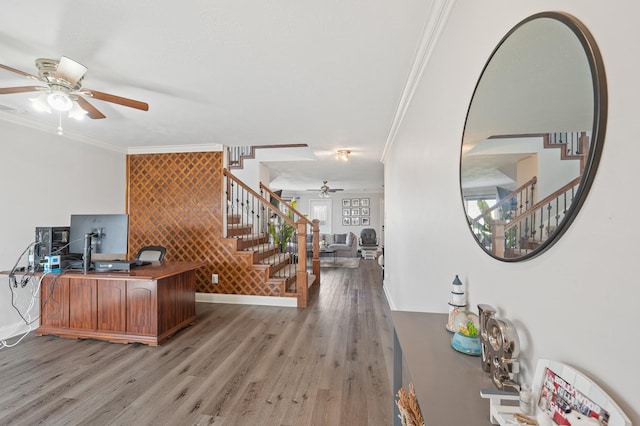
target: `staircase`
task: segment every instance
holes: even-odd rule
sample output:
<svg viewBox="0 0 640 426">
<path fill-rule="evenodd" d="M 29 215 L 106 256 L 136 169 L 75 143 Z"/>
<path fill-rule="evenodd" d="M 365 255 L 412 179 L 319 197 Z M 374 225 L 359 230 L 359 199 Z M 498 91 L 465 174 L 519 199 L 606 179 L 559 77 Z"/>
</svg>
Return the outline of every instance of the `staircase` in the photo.
<svg viewBox="0 0 640 426">
<path fill-rule="evenodd" d="M 556 148 L 561 149 L 561 160 L 576 160 L 580 161 L 580 174 L 582 175 L 585 166 L 586 154 L 589 150 L 590 136 L 590 132 L 560 132 L 545 134 L 543 136 L 543 142 L 544 148 Z"/>
<path fill-rule="evenodd" d="M 244 165 L 244 159 L 251 159 L 255 158 L 255 147 L 251 146 L 236 146 L 234 147 L 228 147 L 227 153 L 228 155 L 228 163 L 229 169 L 242 169 Z"/>
<path fill-rule="evenodd" d="M 319 236 L 319 226 L 317 221 L 311 222 L 301 214 L 297 210 L 261 184 L 262 195 L 255 192 L 225 169 L 226 185 L 227 220 L 225 242 L 234 248 L 234 256 L 240 265 L 249 264 L 251 270 L 261 277 L 260 288 L 245 289 L 246 293 L 266 294 L 281 297 L 296 297 L 298 307 L 306 307 L 308 302 L 308 288 L 320 280 L 319 249 L 315 249 Z M 313 235 L 314 241 L 313 259 L 308 257 L 307 248 L 307 234 Z"/>
<path fill-rule="evenodd" d="M 269 242 L 269 235 L 265 233 L 253 233 L 252 225 L 242 224 L 242 217 L 237 214 L 227 215 L 227 237 L 232 238 L 235 242 L 238 252 L 251 255 L 252 263 L 259 270 L 266 271 L 267 280 L 265 284 L 276 289 L 276 293 L 283 296 L 296 297 L 296 283 L 297 279 L 296 270 L 296 265 L 293 261 L 293 257 L 290 252 L 280 253 L 280 249 L 279 245 Z"/>
<path fill-rule="evenodd" d="M 255 159 L 257 149 L 267 149 L 290 148 L 307 148 L 308 144 L 282 144 L 278 145 L 270 145 L 248 146 L 235 146 L 227 148 L 227 162 L 230 170 L 239 169 L 243 169 L 245 160 Z"/>
<path fill-rule="evenodd" d="M 535 176 L 469 222 L 472 230 L 486 250 L 503 259 L 515 258 L 524 256 L 541 246 L 554 235 L 560 224 L 570 211 L 581 182 L 586 156 L 589 150 L 589 134 L 585 132 L 575 132 L 571 133 L 553 133 L 533 136 L 542 136 L 545 148 L 561 148 L 561 160 L 580 160 L 580 176 L 565 185 L 543 199 L 536 202 L 536 188 L 537 180 Z"/>
</svg>

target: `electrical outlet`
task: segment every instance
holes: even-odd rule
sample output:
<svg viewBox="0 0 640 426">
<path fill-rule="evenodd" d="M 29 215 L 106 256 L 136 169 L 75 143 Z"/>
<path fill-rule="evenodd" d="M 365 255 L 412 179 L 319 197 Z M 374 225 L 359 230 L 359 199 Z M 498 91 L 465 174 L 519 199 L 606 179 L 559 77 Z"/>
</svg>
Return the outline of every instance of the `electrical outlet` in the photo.
<svg viewBox="0 0 640 426">
<path fill-rule="evenodd" d="M 211 280 L 213 284 L 217 284 L 218 282 L 218 274 L 212 274 L 211 279 Z"/>
</svg>

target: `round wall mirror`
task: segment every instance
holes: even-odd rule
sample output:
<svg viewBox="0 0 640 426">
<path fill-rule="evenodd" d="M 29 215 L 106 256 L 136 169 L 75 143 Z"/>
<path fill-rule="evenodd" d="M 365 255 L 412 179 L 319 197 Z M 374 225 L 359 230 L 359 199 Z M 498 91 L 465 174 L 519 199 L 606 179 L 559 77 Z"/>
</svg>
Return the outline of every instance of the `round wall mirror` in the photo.
<svg viewBox="0 0 640 426">
<path fill-rule="evenodd" d="M 468 111 L 462 142 L 460 166 L 460 184 L 463 204 L 470 230 L 480 246 L 494 258 L 509 262 L 529 259 L 543 252 L 561 237 L 575 217 L 584 201 L 595 174 L 603 145 L 607 112 L 606 78 L 601 56 L 593 38 L 582 23 L 570 15 L 556 12 L 546 12 L 531 16 L 518 24 L 503 38 L 488 60 L 477 84 Z"/>
</svg>

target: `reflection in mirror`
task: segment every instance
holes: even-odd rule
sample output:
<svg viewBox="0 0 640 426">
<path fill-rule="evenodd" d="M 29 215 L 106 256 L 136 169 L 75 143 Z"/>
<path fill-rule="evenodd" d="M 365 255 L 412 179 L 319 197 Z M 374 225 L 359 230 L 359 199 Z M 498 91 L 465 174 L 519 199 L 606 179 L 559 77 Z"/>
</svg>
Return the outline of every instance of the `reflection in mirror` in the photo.
<svg viewBox="0 0 640 426">
<path fill-rule="evenodd" d="M 469 109 L 462 142 L 460 174 L 462 199 L 469 224 L 475 239 L 491 256 L 505 261 L 524 260 L 540 254 L 562 235 L 583 203 L 595 173 L 602 148 L 606 117 L 606 83 L 601 59 L 593 38 L 579 21 L 566 14 L 547 12 L 525 19 L 506 35 L 488 61 L 476 87 Z"/>
</svg>

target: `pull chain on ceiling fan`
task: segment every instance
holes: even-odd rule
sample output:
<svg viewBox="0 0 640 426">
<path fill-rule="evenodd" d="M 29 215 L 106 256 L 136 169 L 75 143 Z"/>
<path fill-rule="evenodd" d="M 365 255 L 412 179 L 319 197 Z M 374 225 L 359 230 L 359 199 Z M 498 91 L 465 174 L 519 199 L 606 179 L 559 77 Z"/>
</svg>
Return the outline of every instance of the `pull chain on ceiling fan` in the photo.
<svg viewBox="0 0 640 426">
<path fill-rule="evenodd" d="M 82 81 L 87 70 L 85 66 L 67 57 L 63 57 L 59 60 L 40 58 L 35 61 L 38 72 L 38 76 L 33 75 L 0 63 L 0 68 L 46 84 L 46 86 L 28 86 L 4 88 L 0 88 L 0 94 L 9 94 L 40 91 L 44 92 L 39 96 L 30 100 L 35 109 L 51 113 L 53 109 L 59 112 L 67 112 L 70 118 L 80 118 L 86 115 L 93 119 L 102 119 L 107 117 L 84 98 L 87 97 L 117 104 L 141 110 L 148 111 L 148 104 L 143 102 L 90 89 L 82 88 Z"/>
</svg>

